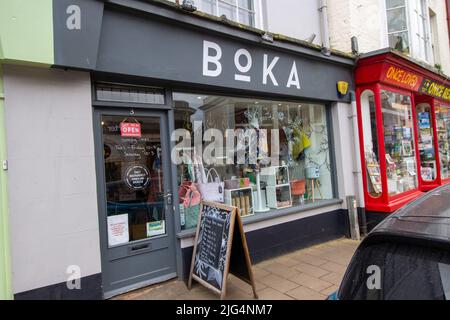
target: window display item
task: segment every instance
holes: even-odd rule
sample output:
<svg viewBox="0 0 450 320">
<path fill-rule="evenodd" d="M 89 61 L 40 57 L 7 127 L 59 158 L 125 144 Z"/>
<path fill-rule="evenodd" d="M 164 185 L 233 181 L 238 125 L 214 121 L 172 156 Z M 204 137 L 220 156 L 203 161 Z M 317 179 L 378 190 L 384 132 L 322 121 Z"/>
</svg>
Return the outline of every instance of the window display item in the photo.
<svg viewBox="0 0 450 320">
<path fill-rule="evenodd" d="M 225 188 L 224 202 L 226 205 L 230 205 L 239 208 L 241 216 L 248 216 L 254 214 L 254 205 L 252 187 L 247 187 L 243 188 L 239 188 L 230 190 Z"/>
<path fill-rule="evenodd" d="M 220 176 L 214 168 L 210 168 L 206 176 L 206 182 L 200 183 L 198 184 L 198 188 L 202 196 L 202 200 L 223 203 L 224 201 L 224 183 L 220 181 Z M 212 182 L 212 173 L 215 173 L 216 178 Z"/>
<path fill-rule="evenodd" d="M 276 185 L 285 184 L 289 183 L 289 173 L 288 166 L 272 166 L 274 167 L 270 167 L 262 168 L 261 173 L 261 180 L 267 184 L 272 186 Z"/>
<path fill-rule="evenodd" d="M 280 209 L 290 207 L 292 206 L 291 192 L 290 183 L 286 184 L 273 186 L 266 186 L 267 203 L 270 208 Z"/>
<path fill-rule="evenodd" d="M 256 174 L 256 188 L 257 188 L 256 192 L 257 196 L 256 198 L 257 200 L 255 204 L 255 208 L 254 211 L 257 212 L 265 212 L 270 211 L 270 208 L 266 207 L 266 201 L 265 196 L 263 199 L 263 192 L 261 188 L 261 178 L 259 170 Z"/>
<path fill-rule="evenodd" d="M 312 164 L 309 164 L 305 169 L 306 178 L 309 179 L 318 179 L 320 176 L 319 168 L 316 166 Z"/>
<path fill-rule="evenodd" d="M 295 160 L 299 159 L 303 152 L 310 147 L 311 147 L 311 142 L 309 138 L 304 132 L 303 130 L 300 130 L 296 128 L 293 133 L 294 138 L 294 142 L 292 148 L 292 155 Z"/>
<path fill-rule="evenodd" d="M 304 180 L 295 180 L 291 181 L 291 192 L 293 196 L 303 196 L 306 192 L 306 180 L 302 179 Z"/>
<path fill-rule="evenodd" d="M 371 188 L 368 189 L 371 190 L 371 195 L 377 196 L 375 195 L 381 194 L 382 190 L 382 186 L 380 170 L 380 166 L 378 162 L 374 153 L 372 152 L 366 152 L 365 154 L 366 166 Z M 388 164 L 388 168 L 391 170 L 395 170 L 395 164 L 389 155 L 386 155 L 386 159 Z"/>
<path fill-rule="evenodd" d="M 240 186 L 240 181 L 237 179 L 231 179 L 227 180 L 224 180 L 224 188 L 229 190 L 238 189 Z"/>
<path fill-rule="evenodd" d="M 307 178 L 310 184 L 310 188 L 308 192 L 309 197 L 314 203 L 317 199 L 315 195 L 315 190 L 316 188 L 320 195 L 320 199 L 323 199 L 323 196 L 320 187 L 320 183 L 318 179 L 314 178 Z"/>
<path fill-rule="evenodd" d="M 194 183 L 185 181 L 180 187 L 179 190 L 180 207 L 181 225 L 186 229 L 192 228 L 196 226 L 197 222 L 198 214 L 200 210 L 200 204 L 201 200 L 200 197 L 200 193 L 197 189 Z"/>
</svg>

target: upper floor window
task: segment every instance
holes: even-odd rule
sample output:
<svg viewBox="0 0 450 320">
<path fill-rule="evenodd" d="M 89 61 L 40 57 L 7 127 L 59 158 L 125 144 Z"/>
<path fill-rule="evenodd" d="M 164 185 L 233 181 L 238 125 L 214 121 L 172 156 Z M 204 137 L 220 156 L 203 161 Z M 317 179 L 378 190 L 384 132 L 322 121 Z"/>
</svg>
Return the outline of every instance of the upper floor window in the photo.
<svg viewBox="0 0 450 320">
<path fill-rule="evenodd" d="M 254 27 L 256 27 L 255 1 L 253 0 L 196 0 L 195 2 L 199 10 L 213 15 L 220 16 L 224 15 L 230 20 L 236 21 L 236 22 Z"/>
<path fill-rule="evenodd" d="M 431 64 L 433 63 L 433 58 L 430 33 L 431 31 L 430 20 L 428 12 L 428 0 L 386 0 L 386 8 L 387 30 L 389 46 L 390 47 L 415 58 Z"/>
<path fill-rule="evenodd" d="M 410 54 L 410 49 L 407 8 L 406 0 L 386 0 L 387 20 L 388 34 L 389 46 L 393 48 L 406 54 Z"/>
<path fill-rule="evenodd" d="M 415 33 L 416 40 L 418 45 L 417 52 L 417 57 L 430 63 L 430 54 L 429 50 L 430 44 L 429 27 L 429 23 L 428 19 L 427 10 L 426 0 L 413 0 L 413 10 L 412 12 L 416 22 L 417 29 Z"/>
</svg>

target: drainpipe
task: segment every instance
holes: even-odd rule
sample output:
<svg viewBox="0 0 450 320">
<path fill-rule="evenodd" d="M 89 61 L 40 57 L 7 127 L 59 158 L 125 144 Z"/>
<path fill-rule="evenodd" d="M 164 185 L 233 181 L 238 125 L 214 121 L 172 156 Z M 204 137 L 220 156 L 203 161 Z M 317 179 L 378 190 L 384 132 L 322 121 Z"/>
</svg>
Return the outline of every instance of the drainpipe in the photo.
<svg viewBox="0 0 450 320">
<path fill-rule="evenodd" d="M 11 276 L 11 272 L 9 234 L 8 208 L 7 195 L 7 163 L 6 161 L 7 157 L 6 150 L 6 129 L 4 101 L 3 78 L 2 66 L 0 63 L 0 300 L 9 300 L 13 299 L 12 293 Z"/>
<path fill-rule="evenodd" d="M 354 163 L 354 167 L 353 169 L 355 185 L 355 193 L 357 201 L 357 206 L 362 209 L 360 217 L 361 218 L 360 225 L 361 232 L 363 236 L 367 235 L 367 224 L 365 212 L 364 207 L 364 199 L 363 180 L 360 155 L 359 136 L 357 114 L 357 110 L 356 95 L 354 91 L 350 91 L 351 105 L 351 113 L 349 118 L 352 123 L 354 141 L 353 145 L 354 149 L 354 157 L 353 155 Z"/>
<path fill-rule="evenodd" d="M 320 13 L 321 32 L 322 34 L 322 53 L 327 56 L 331 55 L 330 45 L 329 32 L 328 17 L 328 13 L 327 0 L 318 0 L 318 4 L 319 8 L 318 9 Z"/>
</svg>

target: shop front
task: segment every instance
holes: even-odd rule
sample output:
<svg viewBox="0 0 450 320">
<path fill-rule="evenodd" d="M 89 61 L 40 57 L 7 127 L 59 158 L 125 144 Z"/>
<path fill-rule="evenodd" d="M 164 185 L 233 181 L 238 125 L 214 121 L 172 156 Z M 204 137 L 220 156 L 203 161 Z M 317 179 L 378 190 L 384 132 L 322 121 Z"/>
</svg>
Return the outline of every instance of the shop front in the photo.
<svg viewBox="0 0 450 320">
<path fill-rule="evenodd" d="M 352 143 L 341 143 L 352 132 L 347 114 L 350 107 L 350 97 L 343 88 L 352 89 L 354 60 L 342 54 L 323 55 L 318 48 L 297 41 L 276 40 L 268 43 L 262 40 L 262 32 L 183 11 L 178 7 L 156 1 L 54 1 L 54 64 L 50 70 L 11 66 L 6 69 L 6 79 L 10 128 L 10 148 L 18 160 L 30 156 L 21 154 L 28 142 L 19 135 L 32 119 L 19 117 L 30 108 L 41 111 L 34 114 L 33 120 L 58 128 L 53 135 L 37 129 L 32 136 L 36 153 L 50 143 L 55 147 L 42 156 L 42 169 L 31 172 L 29 179 L 37 181 L 28 193 L 41 202 L 16 216 L 13 211 L 21 207 L 20 187 L 12 193 L 13 233 L 28 235 L 13 240 L 16 289 L 16 298 L 29 298 L 37 295 L 81 297 L 92 296 L 107 298 L 147 285 L 175 278 L 186 279 L 190 265 L 200 201 L 204 199 L 238 207 L 242 216 L 252 260 L 259 261 L 287 251 L 343 236 L 348 232 L 347 213 L 344 199 L 349 192 L 340 187 L 351 185 L 352 169 L 348 161 Z M 39 261 L 54 261 L 35 283 L 29 276 L 30 272 L 23 262 L 36 259 L 35 239 L 40 239 L 41 247 L 52 246 L 55 250 L 41 250 Z M 67 291 L 64 275 L 68 264 L 80 267 L 82 274 L 81 291 Z M 82 17 L 79 27 L 68 24 L 68 6 L 79 6 Z M 41 228 L 31 228 L 30 209 L 34 216 L 46 215 Z M 10 176 L 18 180 L 25 163 L 11 167 Z M 52 197 L 46 197 L 45 190 L 51 188 Z"/>
<path fill-rule="evenodd" d="M 449 132 L 448 127 L 448 108 L 450 101 L 450 88 L 448 79 L 400 55 L 388 51 L 364 56 L 357 61 L 356 76 L 360 148 L 364 178 L 365 199 L 367 211 L 390 213 L 427 191 L 449 182 L 448 165 Z"/>
</svg>

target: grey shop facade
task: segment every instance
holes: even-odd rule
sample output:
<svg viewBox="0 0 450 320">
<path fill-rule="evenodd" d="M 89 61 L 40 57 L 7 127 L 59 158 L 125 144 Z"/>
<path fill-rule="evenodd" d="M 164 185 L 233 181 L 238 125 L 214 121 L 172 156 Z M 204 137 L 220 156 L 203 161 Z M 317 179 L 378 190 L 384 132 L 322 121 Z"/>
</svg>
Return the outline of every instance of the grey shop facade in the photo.
<svg viewBox="0 0 450 320">
<path fill-rule="evenodd" d="M 340 166 L 335 154 L 343 152 L 335 137 L 333 108 L 350 106 L 349 94 L 338 94 L 337 82 L 346 82 L 353 89 L 353 60 L 343 55 L 324 56 L 318 48 L 287 40 L 263 41 L 260 32 L 182 10 L 177 6 L 164 3 L 131 0 L 95 1 L 54 1 L 54 21 L 55 69 L 82 71 L 90 74 L 97 188 L 101 276 L 89 286 L 101 291 L 97 297 L 106 298 L 144 286 L 175 278 L 186 279 L 189 271 L 196 223 L 195 215 L 200 199 L 207 197 L 241 208 L 248 243 L 253 262 L 258 262 L 281 253 L 343 236 L 348 233 L 348 220 L 343 197 L 339 189 L 339 177 L 353 174 Z M 278 153 L 280 162 L 275 166 L 258 164 L 257 168 L 244 162 L 235 163 L 237 156 L 221 142 L 214 153 L 215 162 L 193 166 L 195 154 L 190 144 L 181 147 L 174 135 L 180 129 L 192 135 L 214 129 L 221 132 L 225 141 L 229 131 L 244 130 L 254 125 L 267 134 L 266 147 L 269 154 Z M 83 18 L 78 27 L 69 27 L 66 8 L 74 4 L 80 7 Z M 171 161 L 172 152 L 180 152 L 187 161 L 180 164 Z M 203 150 L 207 149 L 209 139 L 202 137 Z"/>
</svg>

